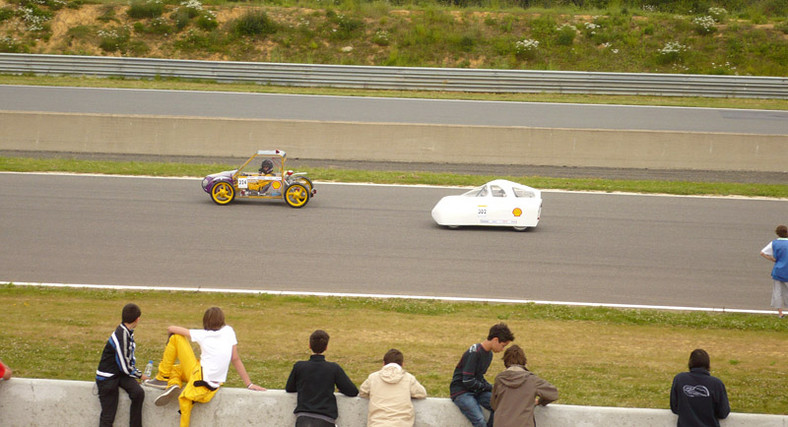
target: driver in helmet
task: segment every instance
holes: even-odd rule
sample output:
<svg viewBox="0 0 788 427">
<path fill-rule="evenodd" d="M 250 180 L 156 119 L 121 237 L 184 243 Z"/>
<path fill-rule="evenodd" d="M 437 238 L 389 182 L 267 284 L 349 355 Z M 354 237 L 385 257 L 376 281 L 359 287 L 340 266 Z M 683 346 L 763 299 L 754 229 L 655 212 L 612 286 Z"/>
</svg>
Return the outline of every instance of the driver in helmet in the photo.
<svg viewBox="0 0 788 427">
<path fill-rule="evenodd" d="M 270 159 L 264 159 L 261 164 L 259 172 L 261 176 L 274 176 L 274 162 Z M 267 181 L 256 191 L 260 192 L 257 194 L 266 194 L 270 191 L 272 186 L 271 181 Z"/>
<path fill-rule="evenodd" d="M 266 159 L 262 161 L 261 167 L 259 170 L 260 173 L 264 175 L 271 175 L 273 171 L 274 165 L 271 159 Z"/>
</svg>

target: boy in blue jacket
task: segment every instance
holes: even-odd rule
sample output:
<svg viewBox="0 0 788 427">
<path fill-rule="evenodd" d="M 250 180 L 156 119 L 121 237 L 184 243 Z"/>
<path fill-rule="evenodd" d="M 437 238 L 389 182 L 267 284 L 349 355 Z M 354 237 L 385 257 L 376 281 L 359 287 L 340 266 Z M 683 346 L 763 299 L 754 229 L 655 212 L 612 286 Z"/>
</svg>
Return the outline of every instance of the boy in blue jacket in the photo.
<svg viewBox="0 0 788 427">
<path fill-rule="evenodd" d="M 691 353 L 688 365 L 690 370 L 677 374 L 674 378 L 670 396 L 670 405 L 672 412 L 678 415 L 677 427 L 720 427 L 719 419 L 724 419 L 730 414 L 730 408 L 725 386 L 721 380 L 710 375 L 710 359 L 708 353 L 702 349 L 696 349 Z"/>
<path fill-rule="evenodd" d="M 96 380 L 101 408 L 100 427 L 112 427 L 116 414 L 119 395 L 119 388 L 123 388 L 128 394 L 131 400 L 130 417 L 130 427 L 137 427 L 142 426 L 142 408 L 145 394 L 138 381 L 148 379 L 140 370 L 136 368 L 134 330 L 140 320 L 141 310 L 136 304 L 130 303 L 125 305 L 122 311 L 122 322 L 111 335 L 104 347 L 96 374 Z"/>
</svg>

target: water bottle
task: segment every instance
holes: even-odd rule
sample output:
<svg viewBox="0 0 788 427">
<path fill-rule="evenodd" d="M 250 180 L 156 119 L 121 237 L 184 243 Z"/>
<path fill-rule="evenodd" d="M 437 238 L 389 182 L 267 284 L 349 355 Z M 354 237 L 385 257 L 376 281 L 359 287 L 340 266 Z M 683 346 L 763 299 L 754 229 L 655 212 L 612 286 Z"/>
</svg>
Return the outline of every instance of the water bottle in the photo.
<svg viewBox="0 0 788 427">
<path fill-rule="evenodd" d="M 151 377 L 153 368 L 153 361 L 151 360 L 149 360 L 144 370 L 144 375 L 148 377 Z"/>
</svg>

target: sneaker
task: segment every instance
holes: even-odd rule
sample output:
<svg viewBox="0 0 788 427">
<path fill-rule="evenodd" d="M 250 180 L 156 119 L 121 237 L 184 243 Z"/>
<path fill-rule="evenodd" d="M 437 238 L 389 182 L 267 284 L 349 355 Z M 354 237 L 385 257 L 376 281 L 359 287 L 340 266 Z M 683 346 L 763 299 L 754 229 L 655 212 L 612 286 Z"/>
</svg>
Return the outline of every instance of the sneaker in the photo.
<svg viewBox="0 0 788 427">
<path fill-rule="evenodd" d="M 180 386 L 174 385 L 166 389 L 166 391 L 156 398 L 154 402 L 156 406 L 163 406 L 167 404 L 173 397 L 177 397 L 180 393 Z"/>
<path fill-rule="evenodd" d="M 148 379 L 143 382 L 144 385 L 155 388 L 161 389 L 163 390 L 167 388 L 167 381 L 165 381 L 154 379 Z"/>
</svg>

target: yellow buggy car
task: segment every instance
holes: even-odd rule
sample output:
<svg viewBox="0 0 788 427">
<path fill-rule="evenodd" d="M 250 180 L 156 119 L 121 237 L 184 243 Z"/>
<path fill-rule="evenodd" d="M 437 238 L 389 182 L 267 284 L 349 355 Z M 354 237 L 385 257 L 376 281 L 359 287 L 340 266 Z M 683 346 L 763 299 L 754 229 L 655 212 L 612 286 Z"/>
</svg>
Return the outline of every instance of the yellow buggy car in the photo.
<svg viewBox="0 0 788 427">
<path fill-rule="evenodd" d="M 286 152 L 279 150 L 259 150 L 253 155 L 239 168 L 235 170 L 220 172 L 206 176 L 202 181 L 202 189 L 209 194 L 214 202 L 220 205 L 225 205 L 233 201 L 236 197 L 256 199 L 283 199 L 290 207 L 299 208 L 305 206 L 311 197 L 315 196 L 316 192 L 310 179 L 306 177 L 306 173 L 295 173 L 291 170 L 285 170 Z"/>
</svg>

